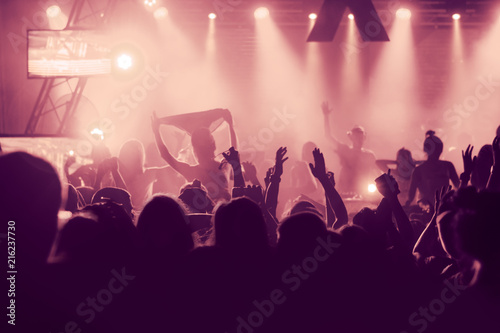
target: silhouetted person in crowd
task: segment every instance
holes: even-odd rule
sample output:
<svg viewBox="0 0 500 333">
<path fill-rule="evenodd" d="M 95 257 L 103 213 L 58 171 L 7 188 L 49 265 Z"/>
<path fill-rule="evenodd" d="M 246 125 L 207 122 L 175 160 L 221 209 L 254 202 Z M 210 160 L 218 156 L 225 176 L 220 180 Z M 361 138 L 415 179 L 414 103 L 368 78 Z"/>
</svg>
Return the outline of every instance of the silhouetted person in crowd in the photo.
<svg viewBox="0 0 500 333">
<path fill-rule="evenodd" d="M 352 142 L 352 146 L 343 143 L 334 137 L 331 132 L 329 120 L 329 116 L 332 112 L 327 102 L 322 103 L 322 109 L 324 117 L 325 134 L 335 145 L 335 151 L 339 156 L 341 167 L 340 174 L 338 178 L 338 188 L 341 193 L 353 195 L 364 195 L 367 191 L 367 187 L 371 182 L 379 173 L 376 168 L 375 162 L 376 160 L 375 155 L 370 151 L 363 148 L 364 143 L 366 139 L 366 134 L 364 129 L 360 126 L 355 126 L 352 130 L 347 133 L 349 138 Z"/>
<path fill-rule="evenodd" d="M 6 290 L 1 302 L 4 312 L 2 326 L 10 319 L 5 314 L 5 309 L 11 304 L 6 304 L 8 287 L 5 280 L 12 275 L 6 274 L 7 270 L 18 271 L 13 280 L 15 288 L 15 326 L 9 326 L 17 329 L 21 332 L 32 332 L 49 329 L 48 325 L 55 314 L 48 290 L 50 279 L 48 272 L 47 260 L 57 231 L 58 214 L 61 204 L 61 185 L 58 175 L 52 166 L 44 160 L 24 152 L 14 152 L 0 156 L 0 219 L 3 228 L 2 233 L 8 234 L 10 238 L 6 237 L 1 239 L 1 249 L 4 254 L 5 264 L 1 274 Z M 7 262 L 7 253 L 13 257 Z"/>
<path fill-rule="evenodd" d="M 408 197 L 406 204 L 407 206 L 411 204 L 415 197 L 417 189 L 419 193 L 418 202 L 425 207 L 431 207 L 434 201 L 434 197 L 437 190 L 452 183 L 455 188 L 459 188 L 459 178 L 452 162 L 439 160 L 441 154 L 443 150 L 443 142 L 436 136 L 434 131 L 428 131 L 424 142 L 423 149 L 427 156 L 427 160 L 415 168 L 412 175 Z"/>
<path fill-rule="evenodd" d="M 195 179 L 199 179 L 203 185 L 207 187 L 211 199 L 215 201 L 222 199 L 227 200 L 230 198 L 228 168 L 221 168 L 221 163 L 215 160 L 215 151 L 216 147 L 215 140 L 208 128 L 198 128 L 192 133 L 191 142 L 198 165 L 190 165 L 176 159 L 169 151 L 167 147 L 164 143 L 160 133 L 160 121 L 154 113 L 152 119 L 152 127 L 159 152 L 162 157 L 171 167 L 182 175 L 189 183 Z M 226 121 L 232 126 L 232 117 L 228 110 L 224 117 Z M 235 142 L 232 143 L 234 148 Z"/>
<path fill-rule="evenodd" d="M 471 184 L 478 190 L 482 190 L 486 188 L 487 183 L 490 176 L 490 171 L 493 164 L 493 153 L 492 146 L 490 144 L 482 146 L 477 156 L 476 162 L 473 169 L 471 177 Z"/>
<path fill-rule="evenodd" d="M 137 228 L 143 239 L 147 254 L 150 259 L 156 258 L 165 260 L 170 257 L 186 255 L 194 246 L 186 215 L 183 209 L 176 199 L 163 195 L 155 195 L 146 205 L 142 211 L 138 219 Z"/>
<path fill-rule="evenodd" d="M 291 189 L 295 191 L 295 196 L 303 194 L 314 197 L 318 188 L 314 177 L 311 173 L 308 164 L 314 162 L 311 156 L 311 152 L 318 146 L 312 142 L 306 142 L 302 148 L 301 160 L 295 161 L 292 167 L 290 172 L 291 184 Z"/>
<path fill-rule="evenodd" d="M 402 202 L 406 202 L 410 186 L 412 172 L 419 163 L 419 162 L 414 160 L 410 151 L 404 148 L 398 150 L 396 157 L 396 160 L 381 160 L 383 159 L 376 160 L 376 164 L 382 172 L 387 172 L 390 168 L 391 174 L 396 180 L 398 184 L 399 188 L 401 192 L 400 199 Z"/>
<path fill-rule="evenodd" d="M 135 209 L 140 210 L 148 199 L 153 195 L 153 184 L 156 180 L 165 178 L 168 174 L 167 167 L 155 167 L 145 168 L 145 155 L 144 148 L 141 142 L 135 139 L 131 139 L 124 143 L 121 148 L 118 156 L 120 173 L 123 177 L 127 190 L 130 192 L 133 204 Z"/>
<path fill-rule="evenodd" d="M 184 210 L 176 198 L 158 194 L 152 197 L 145 206 L 138 219 L 137 228 L 144 244 L 141 252 L 140 275 L 137 279 L 143 300 L 141 306 L 145 309 L 144 328 L 154 330 L 162 320 L 167 328 L 173 328 L 177 310 L 178 297 L 185 296 L 178 293 L 181 281 L 177 279 L 184 259 L 194 247 L 191 231 L 188 225 L 189 221 Z"/>
</svg>

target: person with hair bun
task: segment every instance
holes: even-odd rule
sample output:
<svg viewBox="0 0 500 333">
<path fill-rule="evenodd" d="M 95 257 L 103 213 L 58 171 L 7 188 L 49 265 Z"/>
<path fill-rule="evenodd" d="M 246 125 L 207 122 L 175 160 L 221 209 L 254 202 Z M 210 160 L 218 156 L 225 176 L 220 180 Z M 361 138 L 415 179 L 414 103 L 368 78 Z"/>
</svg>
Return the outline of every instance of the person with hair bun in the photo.
<svg viewBox="0 0 500 333">
<path fill-rule="evenodd" d="M 426 137 L 424 141 L 423 149 L 427 156 L 427 160 L 415 168 L 412 174 L 408 195 L 408 199 L 405 206 L 409 206 L 413 201 L 415 197 L 417 189 L 419 193 L 418 199 L 418 203 L 424 206 L 432 207 L 436 191 L 444 186 L 450 185 L 450 180 L 456 189 L 460 183 L 458 175 L 453 164 L 448 161 L 439 160 L 441 154 L 443 150 L 443 143 L 440 138 L 436 136 L 434 131 L 430 130 L 426 132 Z"/>
</svg>

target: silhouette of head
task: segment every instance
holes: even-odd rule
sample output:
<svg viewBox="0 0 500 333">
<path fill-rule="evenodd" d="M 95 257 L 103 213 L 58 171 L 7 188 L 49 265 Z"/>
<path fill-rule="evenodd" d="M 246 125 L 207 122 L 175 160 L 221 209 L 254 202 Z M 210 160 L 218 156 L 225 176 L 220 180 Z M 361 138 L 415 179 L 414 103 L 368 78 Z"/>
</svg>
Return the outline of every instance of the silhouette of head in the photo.
<svg viewBox="0 0 500 333">
<path fill-rule="evenodd" d="M 429 159 L 439 159 L 440 156 L 443 150 L 443 143 L 439 137 L 435 136 L 435 132 L 431 130 L 430 130 L 426 132 L 426 138 L 424 142 L 423 149 L 426 154 L 427 154 Z"/>
<path fill-rule="evenodd" d="M 80 264 L 103 267 L 116 265 L 118 263 L 123 264 L 137 252 L 139 241 L 136 228 L 134 227 L 130 218 L 125 212 L 121 206 L 112 202 L 99 203 L 87 206 L 75 215 L 65 224 L 60 232 L 57 243 L 56 258 L 59 261 L 64 261 L 75 264 Z"/>
<path fill-rule="evenodd" d="M 486 187 L 490 174 L 491 167 L 493 166 L 493 154 L 492 145 L 488 144 L 481 147 L 481 148 L 477 156 L 475 167 L 473 170 L 471 180 L 472 185 L 476 187 L 479 191 Z"/>
<path fill-rule="evenodd" d="M 145 243 L 147 248 L 163 251 L 170 255 L 182 255 L 186 254 L 193 249 L 194 245 L 191 233 L 185 213 L 182 207 L 175 198 L 164 195 L 156 195 L 146 204 L 139 217 L 137 227 Z"/>
<path fill-rule="evenodd" d="M 57 173 L 49 163 L 42 159 L 23 152 L 16 152 L 0 156 L 0 219 L 4 221 L 5 233 L 7 229 L 7 221 L 15 221 L 16 239 L 21 246 L 16 247 L 16 259 L 23 263 L 23 267 L 45 263 L 49 254 L 57 229 L 58 212 L 61 205 L 61 185 Z"/>
<path fill-rule="evenodd" d="M 82 214 L 89 214 L 98 222 L 103 233 L 102 256 L 101 261 L 104 262 L 114 263 L 118 261 L 126 260 L 136 253 L 139 241 L 137 230 L 134 225 L 131 218 L 128 213 L 124 210 L 123 206 L 109 200 L 105 202 L 100 202 L 87 206 L 81 210 Z"/>
<path fill-rule="evenodd" d="M 298 213 L 307 212 L 312 213 L 317 215 L 321 218 L 323 218 L 322 214 L 318 211 L 316 207 L 310 202 L 308 201 L 303 200 L 296 202 L 291 209 L 289 215 L 298 214 Z"/>
<path fill-rule="evenodd" d="M 120 150 L 118 158 L 121 163 L 121 165 L 125 167 L 126 172 L 132 174 L 137 172 L 142 173 L 145 159 L 145 155 L 144 148 L 141 142 L 135 139 L 130 139 L 123 144 Z"/>
<path fill-rule="evenodd" d="M 208 195 L 208 191 L 201 183 L 197 178 L 192 183 L 188 183 L 181 188 L 179 198 L 187 207 L 190 213 L 211 213 L 214 208 L 214 204 Z"/>
<path fill-rule="evenodd" d="M 268 246 L 267 232 L 264 218 L 259 206 L 251 200 L 245 197 L 241 197 L 232 200 L 226 203 L 222 203 L 216 210 L 214 217 L 215 241 L 216 245 L 229 250 L 234 250 L 241 252 L 251 253 L 255 251 L 266 249 Z"/>
<path fill-rule="evenodd" d="M 403 147 L 404 148 L 402 148 L 398 150 L 396 160 L 397 158 L 397 164 L 398 174 L 403 177 L 408 178 L 411 176 L 412 172 L 416 165 L 415 161 L 413 160 L 411 152 Z"/>
<path fill-rule="evenodd" d="M 200 162 L 209 160 L 213 160 L 216 147 L 215 140 L 213 136 L 208 128 L 199 128 L 192 133 L 191 141 L 196 159 Z"/>
<path fill-rule="evenodd" d="M 355 126 L 347 133 L 349 137 L 353 144 L 354 149 L 355 148 L 361 148 L 363 145 L 366 138 L 366 133 L 363 127 L 359 126 Z"/>
<path fill-rule="evenodd" d="M 480 192 L 477 196 L 476 205 L 475 209 L 463 208 L 455 215 L 458 236 L 461 249 L 483 263 L 491 265 L 498 265 L 500 257 L 500 244 L 497 239 L 500 239 L 500 225 L 498 222 L 500 219 L 500 211 L 498 207 L 500 200 L 500 194 L 491 192 Z"/>
<path fill-rule="evenodd" d="M 318 237 L 323 238 L 327 236 L 327 230 L 325 222 L 316 214 L 307 212 L 302 212 L 289 216 L 283 220 L 279 228 L 278 250 L 281 255 L 291 258 L 299 258 L 305 255 L 311 255 L 318 242 Z"/>
<path fill-rule="evenodd" d="M 61 230 L 58 239 L 56 254 L 57 260 L 76 263 L 92 262 L 103 256 L 103 245 L 107 240 L 104 239 L 104 230 L 97 220 L 88 216 L 76 215 L 67 222 Z"/>
<path fill-rule="evenodd" d="M 500 136 L 500 125 L 499 125 L 496 130 L 496 136 Z"/>
<path fill-rule="evenodd" d="M 129 192 L 123 189 L 115 187 L 105 187 L 100 189 L 93 195 L 92 200 L 92 204 L 103 202 L 112 201 L 122 206 L 125 211 L 133 221 L 134 218 L 132 202 L 131 201 L 131 196 Z"/>
</svg>

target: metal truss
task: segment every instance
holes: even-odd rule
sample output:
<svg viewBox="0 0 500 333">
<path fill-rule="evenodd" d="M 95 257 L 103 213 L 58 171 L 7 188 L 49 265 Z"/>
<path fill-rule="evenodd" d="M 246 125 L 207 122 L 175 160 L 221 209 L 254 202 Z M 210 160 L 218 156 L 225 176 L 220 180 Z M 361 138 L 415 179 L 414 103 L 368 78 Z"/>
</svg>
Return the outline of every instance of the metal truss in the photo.
<svg viewBox="0 0 500 333">
<path fill-rule="evenodd" d="M 25 130 L 25 135 L 57 135 L 61 136 L 65 134 L 66 125 L 75 113 L 89 77 L 62 77 L 60 78 L 49 78 L 43 79 L 43 83 L 33 109 Z M 117 0 L 75 0 L 69 15 L 67 25 L 64 30 L 75 29 L 89 29 L 98 30 L 105 26 L 108 22 Z M 58 125 L 55 133 L 40 133 L 37 129 L 41 119 L 49 114 L 54 115 Z M 59 97 L 68 94 L 72 96 L 68 100 L 62 103 L 56 104 Z"/>
</svg>

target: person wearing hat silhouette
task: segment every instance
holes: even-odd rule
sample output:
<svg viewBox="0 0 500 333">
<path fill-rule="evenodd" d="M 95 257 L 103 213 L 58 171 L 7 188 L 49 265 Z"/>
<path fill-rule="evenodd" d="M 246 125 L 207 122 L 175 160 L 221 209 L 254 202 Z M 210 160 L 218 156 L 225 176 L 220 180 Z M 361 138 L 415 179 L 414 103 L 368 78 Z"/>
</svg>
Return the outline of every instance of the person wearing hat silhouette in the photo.
<svg viewBox="0 0 500 333">
<path fill-rule="evenodd" d="M 367 137 L 365 131 L 361 126 L 354 126 L 347 134 L 352 143 L 351 146 L 341 142 L 332 135 L 329 122 L 329 115 L 332 111 L 327 102 L 323 102 L 321 107 L 323 112 L 324 118 L 325 134 L 335 145 L 335 151 L 339 157 L 341 166 L 341 170 L 338 180 L 337 187 L 340 193 L 350 196 L 362 195 L 366 193 L 368 185 L 381 173 L 377 171 L 376 164 L 376 159 L 374 153 L 362 147 Z"/>
</svg>

